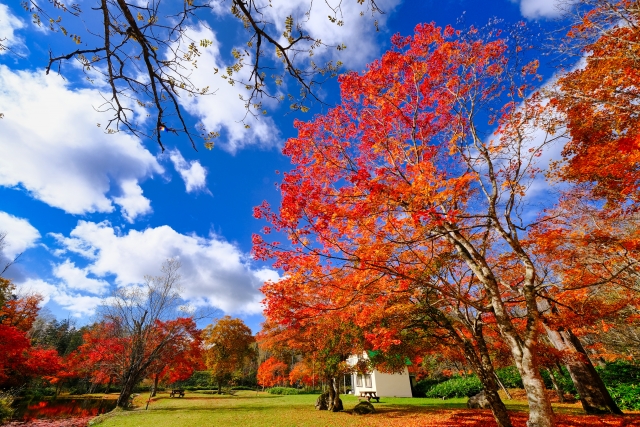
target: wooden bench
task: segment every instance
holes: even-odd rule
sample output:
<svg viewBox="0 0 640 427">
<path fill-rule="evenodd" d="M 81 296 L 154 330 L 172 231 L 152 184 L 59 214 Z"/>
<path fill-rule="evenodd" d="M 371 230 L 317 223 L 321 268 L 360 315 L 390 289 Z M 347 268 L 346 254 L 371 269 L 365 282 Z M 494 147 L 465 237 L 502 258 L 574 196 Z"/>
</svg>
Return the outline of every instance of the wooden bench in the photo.
<svg viewBox="0 0 640 427">
<path fill-rule="evenodd" d="M 172 398 L 177 396 L 180 397 L 184 397 L 185 393 L 186 392 L 182 389 L 172 389 L 170 396 Z"/>
<path fill-rule="evenodd" d="M 361 400 L 365 400 L 365 399 L 369 402 L 373 399 L 375 399 L 379 404 L 379 398 L 376 393 L 376 391 L 361 391 L 358 399 Z"/>
</svg>

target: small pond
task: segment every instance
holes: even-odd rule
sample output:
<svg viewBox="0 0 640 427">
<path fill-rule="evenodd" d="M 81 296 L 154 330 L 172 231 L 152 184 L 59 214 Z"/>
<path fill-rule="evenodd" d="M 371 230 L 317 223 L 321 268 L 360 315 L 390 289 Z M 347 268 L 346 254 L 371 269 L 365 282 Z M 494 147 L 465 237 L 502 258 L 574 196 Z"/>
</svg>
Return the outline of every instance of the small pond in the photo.
<svg viewBox="0 0 640 427">
<path fill-rule="evenodd" d="M 110 411 L 114 409 L 116 405 L 116 399 L 88 398 L 57 398 L 59 399 L 35 400 L 19 400 L 14 403 L 15 410 L 13 416 L 13 420 L 28 420 L 42 418 L 50 419 L 59 418 L 96 416 Z"/>
</svg>

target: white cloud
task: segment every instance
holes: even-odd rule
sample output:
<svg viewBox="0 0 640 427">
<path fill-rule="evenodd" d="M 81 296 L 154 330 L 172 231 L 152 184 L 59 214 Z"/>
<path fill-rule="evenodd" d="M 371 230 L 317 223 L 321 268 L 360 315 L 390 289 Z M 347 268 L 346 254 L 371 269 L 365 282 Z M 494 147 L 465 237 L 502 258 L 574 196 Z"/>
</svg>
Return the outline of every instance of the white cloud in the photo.
<svg viewBox="0 0 640 427">
<path fill-rule="evenodd" d="M 562 14 L 562 10 L 558 6 L 558 0 L 511 0 L 520 3 L 520 9 L 521 13 L 524 17 L 529 19 L 546 18 L 553 18 L 558 17 Z"/>
<path fill-rule="evenodd" d="M 8 53 L 10 49 L 17 53 L 22 54 L 26 53 L 27 49 L 22 38 L 19 37 L 16 33 L 17 30 L 24 28 L 25 24 L 18 18 L 12 14 L 8 6 L 0 3 L 0 44 L 9 49 L 3 50 L 0 49 L 0 55 Z"/>
<path fill-rule="evenodd" d="M 214 33 L 209 28 L 199 27 L 195 29 L 190 29 L 187 35 L 197 43 L 204 39 L 213 41 L 212 45 L 202 50 L 202 54 L 198 59 L 198 67 L 191 71 L 190 78 L 196 87 L 201 88 L 212 86 L 215 94 L 203 96 L 179 98 L 188 112 L 199 118 L 207 131 L 217 131 L 226 134 L 215 142 L 222 149 L 232 154 L 248 146 L 258 146 L 264 148 L 270 148 L 278 145 L 280 141 L 279 131 L 271 118 L 263 116 L 255 117 L 247 114 L 244 101 L 239 98 L 239 93 L 246 98 L 250 92 L 236 83 L 233 87 L 220 77 L 228 65 L 220 59 L 220 45 Z M 245 67 L 238 75 L 248 77 L 248 67 Z M 220 70 L 218 74 L 214 75 L 214 67 Z"/>
<path fill-rule="evenodd" d="M 197 88 L 212 87 L 214 95 L 184 98 L 180 100 L 188 112 L 198 117 L 207 131 L 223 132 L 223 137 L 216 141 L 219 147 L 232 154 L 248 146 L 258 146 L 262 148 L 270 148 L 281 144 L 280 134 L 273 120 L 266 116 L 255 117 L 247 113 L 244 102 L 238 95 L 248 98 L 249 92 L 239 84 L 231 85 L 221 78 L 211 79 L 214 67 L 220 70 L 216 77 L 220 76 L 229 64 L 221 59 L 221 46 L 214 32 L 202 26 L 188 30 L 188 36 L 198 45 L 199 41 L 205 39 L 213 41 L 213 45 L 201 50 L 201 55 L 198 59 L 198 67 L 191 70 L 190 78 Z M 327 60 L 341 60 L 346 68 L 355 69 L 362 68 L 381 53 L 374 21 L 377 20 L 380 28 L 384 29 L 387 18 L 401 0 L 378 0 L 377 3 L 385 13 L 377 14 L 373 18 L 365 5 L 360 5 L 355 1 L 341 2 L 342 13 L 339 17 L 345 23 L 342 27 L 330 22 L 328 16 L 334 14 L 325 1 L 314 2 L 310 14 L 306 16 L 310 4 L 309 0 L 292 0 L 269 3 L 265 0 L 259 6 L 267 20 L 274 23 L 276 27 L 274 33 L 281 34 L 284 30 L 285 18 L 290 15 L 313 37 L 332 47 L 345 43 L 348 49 L 339 52 L 335 47 L 315 50 L 314 62 L 321 63 Z M 247 65 L 233 76 L 239 80 L 248 81 L 251 67 Z M 213 1 L 214 13 L 228 13 L 228 8 Z M 260 99 L 268 110 L 277 106 L 274 100 Z M 263 49 L 269 49 L 276 62 L 275 51 L 263 43 Z M 331 6 L 337 6 L 340 2 L 331 0 Z M 245 58 L 245 63 L 250 64 L 251 58 Z M 240 52 L 246 48 L 239 46 Z M 300 66 L 309 66 L 301 62 Z"/>
<path fill-rule="evenodd" d="M 53 75 L 45 76 L 44 72 L 13 71 L 0 64 L 0 102 L 5 116 L 0 125 L 0 144 L 3 148 L 0 158 L 0 185 L 10 187 L 23 187 L 35 198 L 74 215 L 92 212 L 113 212 L 114 202 L 121 206 L 124 217 L 131 221 L 137 216 L 150 211 L 149 201 L 143 197 L 139 182 L 157 173 L 162 173 L 163 169 L 152 154 L 142 146 L 138 139 L 123 133 L 108 135 L 95 125 L 105 117 L 93 108 L 100 99 L 100 91 L 92 89 L 70 90 L 61 76 Z"/>
<path fill-rule="evenodd" d="M 87 270 L 76 267 L 74 263 L 67 259 L 61 264 L 56 265 L 53 272 L 56 277 L 63 280 L 63 282 L 66 286 L 66 288 L 86 292 L 97 295 L 103 295 L 109 290 L 109 283 L 103 280 L 86 277 L 90 274 Z"/>
<path fill-rule="evenodd" d="M 121 206 L 122 213 L 126 220 L 132 224 L 137 216 L 149 213 L 152 211 L 150 203 L 150 200 L 143 196 L 142 188 L 138 184 L 136 179 L 128 179 L 121 182 L 122 197 L 113 197 L 113 201 L 117 204 Z"/>
<path fill-rule="evenodd" d="M 187 162 L 178 150 L 170 150 L 169 153 L 170 158 L 176 170 L 182 178 L 185 184 L 187 192 L 191 192 L 206 189 L 206 180 L 207 170 L 201 165 L 199 161 L 195 161 Z"/>
<path fill-rule="evenodd" d="M 339 52 L 335 47 L 327 50 L 321 48 L 316 50 L 315 62 L 326 58 L 342 61 L 348 69 L 356 69 L 361 68 L 380 54 L 380 46 L 374 21 L 378 21 L 378 28 L 384 32 L 387 19 L 403 0 L 377 0 L 376 4 L 384 12 L 372 14 L 367 1 L 359 5 L 357 1 L 332 0 L 313 2 L 306 0 L 293 0 L 274 2 L 267 0 L 257 0 L 256 6 L 264 15 L 266 21 L 273 23 L 276 27 L 275 34 L 282 34 L 285 29 L 285 20 L 288 16 L 292 16 L 294 20 L 294 25 L 301 25 L 305 31 L 315 39 L 321 40 L 325 45 L 334 46 L 346 43 L 347 49 Z M 220 14 L 229 13 L 229 9 L 223 0 L 212 1 L 214 13 Z M 329 15 L 345 23 L 341 26 L 329 21 Z"/>
<path fill-rule="evenodd" d="M 89 257 L 90 263 L 81 271 L 67 261 L 56 267 L 57 271 L 71 271 L 65 277 L 68 283 L 86 283 L 86 288 L 95 289 L 96 283 L 83 282 L 70 273 L 90 274 L 99 279 L 112 275 L 117 286 L 125 286 L 142 283 L 145 275 L 157 275 L 163 261 L 174 256 L 180 260 L 183 289 L 182 295 L 194 304 L 214 306 L 228 313 L 260 313 L 262 296 L 258 289 L 266 279 L 278 280 L 278 273 L 269 269 L 254 269 L 248 256 L 236 246 L 215 236 L 206 238 L 178 233 L 167 225 L 142 231 L 132 230 L 125 234 L 121 234 L 109 224 L 80 221 L 69 237 L 53 235 L 67 252 Z M 53 299 L 60 303 L 60 295 Z"/>
<path fill-rule="evenodd" d="M 313 2 L 311 10 L 308 6 L 312 3 L 307 0 L 291 0 L 284 2 L 271 2 L 263 0 L 262 5 L 274 5 L 263 9 L 270 21 L 275 23 L 279 33 L 284 32 L 285 17 L 292 16 L 294 20 L 294 25 L 300 24 L 314 39 L 319 39 L 326 45 L 335 46 L 346 43 L 347 49 L 342 51 L 332 48 L 328 50 L 318 49 L 319 58 L 324 58 L 328 55 L 330 59 L 341 60 L 348 69 L 360 69 L 380 54 L 380 46 L 378 42 L 378 35 L 374 24 L 374 20 L 378 21 L 378 27 L 384 29 L 388 17 L 402 0 L 379 0 L 375 2 L 384 13 L 380 14 L 376 13 L 372 16 L 366 2 L 362 5 L 355 1 L 343 1 L 333 0 Z M 341 11 L 335 18 L 343 21 L 344 25 L 340 26 L 330 21 L 328 16 L 335 16 L 332 8 Z"/>
<path fill-rule="evenodd" d="M 9 259 L 13 259 L 17 255 L 34 246 L 40 237 L 38 230 L 31 225 L 28 220 L 16 217 L 5 212 L 0 211 L 0 232 L 7 232 L 5 240 L 6 247 L 4 248 L 3 255 Z"/>
<path fill-rule="evenodd" d="M 29 279 L 18 285 L 18 292 L 23 295 L 37 293 L 43 297 L 42 305 L 46 305 L 50 301 L 54 301 L 62 307 L 68 310 L 76 317 L 86 316 L 90 316 L 94 314 L 103 301 L 102 297 L 84 295 L 73 292 L 66 288 L 64 284 L 60 284 L 56 285 L 40 279 Z"/>
</svg>

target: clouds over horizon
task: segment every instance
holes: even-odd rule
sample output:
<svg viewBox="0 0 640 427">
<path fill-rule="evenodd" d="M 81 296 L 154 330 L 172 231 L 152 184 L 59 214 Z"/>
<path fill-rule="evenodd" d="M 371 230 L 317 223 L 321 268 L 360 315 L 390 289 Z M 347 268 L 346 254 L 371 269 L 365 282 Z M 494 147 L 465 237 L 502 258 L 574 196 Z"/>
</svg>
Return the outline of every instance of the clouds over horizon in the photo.
<svg viewBox="0 0 640 427">
<path fill-rule="evenodd" d="M 124 133 L 107 135 L 96 125 L 106 117 L 92 107 L 101 99 L 99 91 L 94 89 L 71 89 L 63 78 L 54 74 L 47 76 L 41 71 L 14 71 L 0 64 L 0 103 L 4 113 L 0 143 L 3 147 L 3 154 L 0 158 L 0 186 L 26 189 L 32 197 L 71 214 L 80 214 L 96 212 L 109 213 L 115 209 L 114 204 L 119 206 L 125 219 L 131 222 L 137 217 L 151 212 L 150 202 L 142 194 L 140 182 L 164 171 L 156 159 L 141 143 L 138 139 Z"/>
<path fill-rule="evenodd" d="M 276 280 L 280 277 L 276 271 L 266 268 L 254 268 L 248 255 L 244 253 L 234 244 L 214 235 L 207 237 L 180 234 L 167 225 L 141 231 L 133 230 L 124 233 L 107 222 L 99 223 L 80 221 L 69 235 L 53 234 L 60 248 L 55 252 L 63 261 L 53 264 L 53 280 L 32 279 L 25 281 L 21 286 L 44 294 L 47 300 L 51 299 L 76 315 L 92 314 L 100 304 L 101 298 L 107 296 L 111 288 L 108 281 L 120 287 L 144 283 L 144 275 L 159 275 L 162 262 L 170 257 L 180 259 L 183 290 L 180 294 L 194 306 L 211 306 L 231 314 L 256 314 L 262 311 L 260 302 L 263 296 L 258 290 L 266 280 Z M 81 258 L 88 264 L 84 267 L 78 267 L 71 257 Z"/>
</svg>

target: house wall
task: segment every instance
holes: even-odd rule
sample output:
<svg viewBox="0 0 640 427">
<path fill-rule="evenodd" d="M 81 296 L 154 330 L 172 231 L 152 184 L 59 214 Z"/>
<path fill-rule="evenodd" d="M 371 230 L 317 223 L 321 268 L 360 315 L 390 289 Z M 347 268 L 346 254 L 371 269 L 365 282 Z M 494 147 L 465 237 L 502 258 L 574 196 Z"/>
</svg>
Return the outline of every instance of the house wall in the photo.
<svg viewBox="0 0 640 427">
<path fill-rule="evenodd" d="M 404 372 L 399 374 L 391 374 L 374 371 L 373 374 L 373 382 L 378 396 L 385 397 L 412 397 L 410 382 L 410 378 L 407 367 L 405 367 Z"/>
<path fill-rule="evenodd" d="M 371 387 L 367 387 L 365 378 L 362 375 L 362 385 L 358 387 L 357 374 L 352 374 L 352 382 L 354 393 L 358 397 L 361 391 L 376 391 L 376 394 L 381 397 L 412 397 L 410 382 L 410 377 L 406 366 L 404 372 L 399 374 L 391 374 L 379 372 L 374 370 L 371 374 Z"/>
</svg>

